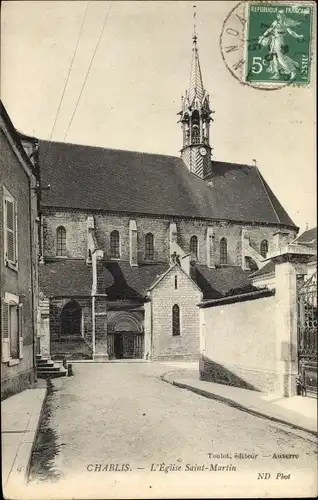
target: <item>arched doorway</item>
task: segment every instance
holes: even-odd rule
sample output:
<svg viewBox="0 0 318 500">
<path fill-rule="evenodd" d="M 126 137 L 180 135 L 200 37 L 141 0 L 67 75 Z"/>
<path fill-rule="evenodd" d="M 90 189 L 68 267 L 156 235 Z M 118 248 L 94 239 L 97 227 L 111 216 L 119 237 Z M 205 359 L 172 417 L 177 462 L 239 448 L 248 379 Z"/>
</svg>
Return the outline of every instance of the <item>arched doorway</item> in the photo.
<svg viewBox="0 0 318 500">
<path fill-rule="evenodd" d="M 61 315 L 61 337 L 81 337 L 81 327 L 82 311 L 80 306 L 77 301 L 72 300 L 63 307 Z"/>
<path fill-rule="evenodd" d="M 108 349 L 110 358 L 121 359 L 127 359 L 142 358 L 144 349 L 144 333 L 141 319 L 133 314 L 128 312 L 123 311 L 118 313 L 111 318 L 108 324 Z"/>
</svg>

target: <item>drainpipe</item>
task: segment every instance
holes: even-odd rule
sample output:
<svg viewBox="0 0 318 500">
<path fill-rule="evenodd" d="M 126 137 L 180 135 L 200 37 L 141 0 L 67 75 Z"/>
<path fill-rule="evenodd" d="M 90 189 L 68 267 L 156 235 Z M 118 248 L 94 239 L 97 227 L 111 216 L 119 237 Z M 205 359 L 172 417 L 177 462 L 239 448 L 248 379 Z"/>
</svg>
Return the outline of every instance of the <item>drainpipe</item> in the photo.
<svg viewBox="0 0 318 500">
<path fill-rule="evenodd" d="M 95 309 L 95 303 L 97 292 L 97 259 L 102 259 L 104 254 L 104 252 L 100 249 L 94 249 L 92 253 L 92 274 L 93 272 L 92 281 L 92 333 L 93 355 L 93 360 L 95 355 L 96 349 L 96 332 Z"/>
<path fill-rule="evenodd" d="M 152 294 L 150 294 L 151 314 L 151 344 L 150 348 L 151 358 L 152 360 L 153 354 L 153 305 Z"/>
<path fill-rule="evenodd" d="M 93 355 L 93 359 L 94 361 L 95 353 L 95 295 L 92 295 L 92 337 Z"/>
<path fill-rule="evenodd" d="M 30 246 L 31 268 L 31 309 L 32 327 L 32 331 L 33 365 L 34 383 L 38 382 L 37 381 L 36 362 L 36 337 L 37 329 L 35 323 L 35 302 L 36 304 L 35 295 L 35 284 L 36 260 L 36 253 L 34 254 L 34 250 L 33 246 L 34 242 L 34 220 L 32 206 L 32 176 L 30 176 L 28 180 L 29 180 L 29 207 L 30 215 L 29 219 L 30 227 Z"/>
<path fill-rule="evenodd" d="M 95 337 L 96 322 L 95 321 L 95 301 L 97 286 L 97 279 L 96 258 L 96 254 L 95 249 L 92 253 L 92 306 L 92 340 L 93 354 L 93 358 L 94 360 L 96 348 L 95 343 L 96 342 Z"/>
</svg>

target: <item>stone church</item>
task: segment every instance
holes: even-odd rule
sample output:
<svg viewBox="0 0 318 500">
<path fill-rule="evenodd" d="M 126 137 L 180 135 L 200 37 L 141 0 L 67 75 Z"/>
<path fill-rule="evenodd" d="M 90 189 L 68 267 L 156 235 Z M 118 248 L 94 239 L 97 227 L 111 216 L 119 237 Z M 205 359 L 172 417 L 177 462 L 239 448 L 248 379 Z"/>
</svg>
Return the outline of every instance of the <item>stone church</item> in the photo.
<svg viewBox="0 0 318 500">
<path fill-rule="evenodd" d="M 182 147 L 180 157 L 38 140 L 36 145 L 41 176 L 41 216 L 42 250 L 40 270 L 41 310 L 41 325 L 40 351 L 56 358 L 107 360 L 124 358 L 163 359 L 198 359 L 200 339 L 200 303 L 208 299 L 217 299 L 254 290 L 248 276 L 265 265 L 266 254 L 275 247 L 293 240 L 298 230 L 267 184 L 256 166 L 220 162 L 213 160 L 209 129 L 213 121 L 208 94 L 204 87 L 200 66 L 196 35 L 194 35 L 189 83 L 182 100 L 182 108 L 179 114 L 182 133 L 176 152 Z M 28 138 L 24 136 L 24 145 L 28 147 Z"/>
</svg>

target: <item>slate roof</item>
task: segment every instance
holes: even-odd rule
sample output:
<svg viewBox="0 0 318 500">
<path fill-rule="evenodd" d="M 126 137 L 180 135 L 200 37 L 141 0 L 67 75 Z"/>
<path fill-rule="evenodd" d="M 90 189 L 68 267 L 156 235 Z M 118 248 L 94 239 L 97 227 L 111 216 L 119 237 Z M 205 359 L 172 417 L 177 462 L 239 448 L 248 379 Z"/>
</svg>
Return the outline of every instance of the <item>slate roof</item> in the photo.
<svg viewBox="0 0 318 500">
<path fill-rule="evenodd" d="M 41 169 L 43 186 L 50 182 L 51 188 L 41 194 L 43 206 L 137 213 L 156 215 L 178 216 L 247 222 L 266 223 L 295 227 L 293 223 L 265 181 L 256 167 L 220 162 L 213 162 L 213 173 L 209 179 L 203 180 L 189 172 L 182 160 L 176 157 L 64 143 L 43 141 L 39 140 L 39 158 Z"/>
<path fill-rule="evenodd" d="M 108 299 L 112 301 L 120 299 L 141 299 L 144 297 L 147 290 L 154 281 L 169 268 L 169 264 L 157 263 L 145 265 L 140 265 L 137 267 L 131 267 L 128 262 L 109 261 L 103 263 L 104 283 Z"/>
<path fill-rule="evenodd" d="M 316 246 L 317 244 L 317 227 L 313 228 L 312 228 L 305 231 L 297 237 L 294 241 L 294 243 Z"/>
<path fill-rule="evenodd" d="M 72 296 L 80 296 L 91 295 L 92 287 L 92 271 L 91 266 L 88 266 L 84 260 L 78 260 L 67 259 L 59 261 L 49 262 L 39 266 L 40 289 L 46 297 L 63 296 L 67 297 Z"/>
<path fill-rule="evenodd" d="M 169 269 L 169 265 L 165 263 L 156 263 L 131 267 L 129 262 L 117 261 L 104 261 L 103 266 L 103 275 L 105 290 L 109 302 L 121 301 L 123 307 L 133 302 L 142 303 L 148 289 L 159 277 Z M 46 297 L 91 295 L 92 283 L 92 268 L 83 260 L 64 259 L 66 260 L 48 262 L 40 266 L 40 289 Z M 239 267 L 230 267 L 210 269 L 203 265 L 196 265 L 191 270 L 191 277 L 203 293 L 203 298 L 215 299 L 239 293 L 245 293 L 255 290 L 248 278 L 249 271 L 244 271 Z"/>
<path fill-rule="evenodd" d="M 273 261 L 271 259 L 270 261 L 266 263 L 263 267 L 259 269 L 255 272 L 252 274 L 250 274 L 250 278 L 258 277 L 261 276 L 274 273 L 275 271 L 275 265 Z"/>
<path fill-rule="evenodd" d="M 209 268 L 206 266 L 197 264 L 192 271 L 192 278 L 197 284 L 202 291 L 204 299 L 216 299 L 237 294 L 250 292 L 255 290 L 248 278 L 250 271 L 244 271 L 239 267 Z"/>
</svg>

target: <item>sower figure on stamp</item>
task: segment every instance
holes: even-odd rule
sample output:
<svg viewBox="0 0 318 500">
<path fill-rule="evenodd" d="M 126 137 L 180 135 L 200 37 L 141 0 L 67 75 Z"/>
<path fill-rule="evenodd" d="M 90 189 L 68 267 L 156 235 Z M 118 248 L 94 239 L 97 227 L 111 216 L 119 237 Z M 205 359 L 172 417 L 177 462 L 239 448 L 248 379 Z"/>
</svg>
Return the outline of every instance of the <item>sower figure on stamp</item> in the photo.
<svg viewBox="0 0 318 500">
<path fill-rule="evenodd" d="M 294 79 L 296 75 L 296 70 L 299 66 L 298 62 L 295 61 L 284 53 L 284 49 L 285 45 L 284 40 L 285 35 L 287 34 L 299 40 L 303 40 L 304 36 L 295 32 L 291 28 L 298 27 L 301 23 L 298 22 L 291 19 L 286 16 L 283 10 L 277 12 L 277 18 L 258 40 L 258 42 L 264 46 L 269 46 L 270 62 L 266 71 L 273 74 L 272 79 L 279 79 L 281 73 L 279 72 L 290 75 L 290 79 Z"/>
</svg>

